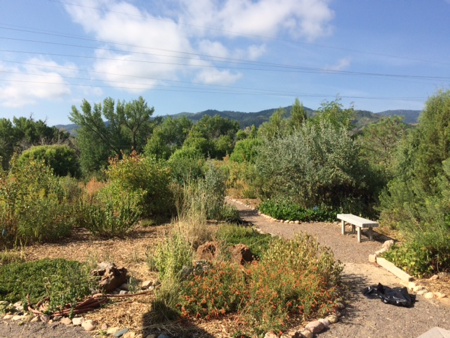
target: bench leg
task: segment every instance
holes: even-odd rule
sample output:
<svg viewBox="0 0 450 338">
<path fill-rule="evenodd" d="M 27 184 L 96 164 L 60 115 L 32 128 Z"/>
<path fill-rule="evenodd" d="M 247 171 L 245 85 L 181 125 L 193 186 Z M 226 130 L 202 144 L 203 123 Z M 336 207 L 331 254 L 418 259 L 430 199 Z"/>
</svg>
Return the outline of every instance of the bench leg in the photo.
<svg viewBox="0 0 450 338">
<path fill-rule="evenodd" d="M 357 227 L 357 238 L 359 244 L 361 241 L 361 228 L 359 227 Z"/>
<path fill-rule="evenodd" d="M 346 221 L 342 220 L 341 225 L 341 231 L 342 235 L 345 235 L 345 222 Z"/>
<path fill-rule="evenodd" d="M 352 233 L 355 233 L 355 225 L 352 225 Z"/>
<path fill-rule="evenodd" d="M 368 234 L 369 240 L 373 241 L 371 240 L 373 240 L 373 229 L 374 228 L 370 227 L 368 229 Z"/>
</svg>

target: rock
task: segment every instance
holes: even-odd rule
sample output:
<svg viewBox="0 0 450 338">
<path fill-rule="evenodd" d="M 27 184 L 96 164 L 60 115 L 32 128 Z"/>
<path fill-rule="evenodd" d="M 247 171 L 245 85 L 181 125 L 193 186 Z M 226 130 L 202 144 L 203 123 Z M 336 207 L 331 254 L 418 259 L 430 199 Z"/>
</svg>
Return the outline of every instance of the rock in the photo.
<svg viewBox="0 0 450 338">
<path fill-rule="evenodd" d="M 337 302 L 335 305 L 335 306 L 337 309 L 341 309 L 341 310 L 345 308 L 346 307 L 344 303 L 340 302 Z"/>
<path fill-rule="evenodd" d="M 314 334 L 318 334 L 319 333 L 325 329 L 325 324 L 320 321 L 314 321 L 307 324 L 305 328 L 310 331 Z"/>
<path fill-rule="evenodd" d="M 114 333 L 113 336 L 116 337 L 122 337 L 123 335 L 129 331 L 129 329 L 128 328 L 124 328 L 124 329 L 119 330 Z"/>
<path fill-rule="evenodd" d="M 312 332 L 307 329 L 304 329 L 300 331 L 300 335 L 301 333 L 302 337 L 309 338 L 313 338 L 313 336 L 314 336 Z"/>
<path fill-rule="evenodd" d="M 330 325 L 330 321 L 328 319 L 324 318 L 325 319 L 319 319 L 320 322 L 324 324 L 325 328 L 329 328 Z"/>
<path fill-rule="evenodd" d="M 423 295 L 426 299 L 431 299 L 435 296 L 434 295 L 432 292 L 428 292 Z"/>
<path fill-rule="evenodd" d="M 72 319 L 72 324 L 75 326 L 81 326 L 84 321 L 84 318 L 82 317 L 77 317 Z"/>
<path fill-rule="evenodd" d="M 19 301 L 19 302 L 14 303 L 13 305 L 14 309 L 18 312 L 23 312 L 24 310 L 22 303 L 22 302 Z"/>
<path fill-rule="evenodd" d="M 420 291 L 424 289 L 424 287 L 420 285 L 416 285 L 413 289 L 414 292 L 416 292 Z"/>
<path fill-rule="evenodd" d="M 110 262 L 103 262 L 99 264 L 97 269 L 92 271 L 92 275 L 101 277 L 98 284 L 100 290 L 109 293 L 113 291 L 119 287 L 127 282 L 127 271 L 124 267 L 118 268 L 114 263 Z"/>
<path fill-rule="evenodd" d="M 375 254 L 371 255 L 369 255 L 369 262 L 374 263 L 376 262 L 377 255 Z"/>
<path fill-rule="evenodd" d="M 428 279 L 430 280 L 435 280 L 439 279 L 439 275 L 433 275 L 433 276 Z"/>
<path fill-rule="evenodd" d="M 233 245 L 230 249 L 231 254 L 232 256 L 232 260 L 242 265 L 246 263 L 252 262 L 254 260 L 254 256 L 249 247 L 243 244 L 236 244 L 238 245 Z"/>
<path fill-rule="evenodd" d="M 4 320 L 9 320 L 13 318 L 14 316 L 15 315 L 8 314 L 4 316 L 3 319 Z"/>
<path fill-rule="evenodd" d="M 278 336 L 272 332 L 269 332 L 265 334 L 264 338 L 278 338 Z"/>
<path fill-rule="evenodd" d="M 145 337 L 147 338 L 156 338 L 156 335 L 152 334 L 150 334 Z"/>
<path fill-rule="evenodd" d="M 382 248 L 386 248 L 386 251 L 390 249 L 394 244 L 394 240 L 388 240 L 384 242 L 382 246 Z"/>
<path fill-rule="evenodd" d="M 125 283 L 123 284 L 118 287 L 122 290 L 129 291 L 129 284 L 127 283 Z"/>
<path fill-rule="evenodd" d="M 60 322 L 61 323 L 67 325 L 65 326 L 72 325 L 72 320 L 69 318 L 65 317 L 61 319 Z"/>
<path fill-rule="evenodd" d="M 435 292 L 434 294 L 435 298 L 440 299 L 445 298 L 446 296 L 446 294 L 439 292 Z"/>
<path fill-rule="evenodd" d="M 141 286 L 141 287 L 143 290 L 147 289 L 151 286 L 153 286 L 153 281 L 149 280 L 148 281 L 144 281 Z"/>
<path fill-rule="evenodd" d="M 325 318 L 332 324 L 336 323 L 340 320 L 339 319 L 337 315 L 330 315 Z"/>
<path fill-rule="evenodd" d="M 121 337 L 126 338 L 135 338 L 136 336 L 135 332 L 130 331 L 126 333 Z"/>
<path fill-rule="evenodd" d="M 413 290 L 416 286 L 415 282 L 409 282 L 408 284 L 408 288 L 409 290 Z"/>
<path fill-rule="evenodd" d="M 101 330 L 106 331 L 108 329 L 108 325 L 105 323 L 104 322 L 101 326 Z"/>
<path fill-rule="evenodd" d="M 419 291 L 418 290 L 417 295 L 425 295 L 423 294 L 428 293 L 428 290 L 427 289 L 423 289 Z"/>
<path fill-rule="evenodd" d="M 375 255 L 379 256 L 377 255 L 381 255 L 385 252 L 389 250 L 388 249 L 383 247 L 382 248 L 376 251 L 375 254 Z"/>
<path fill-rule="evenodd" d="M 117 327 L 110 327 L 112 328 L 108 328 L 106 333 L 109 335 L 113 335 L 121 329 Z"/>
<path fill-rule="evenodd" d="M 157 337 L 160 338 L 172 338 L 168 336 L 169 335 L 163 334 L 161 334 Z"/>
<path fill-rule="evenodd" d="M 214 241 L 209 241 L 199 246 L 197 249 L 196 256 L 197 254 L 197 260 L 202 260 L 211 261 L 215 259 L 219 253 L 220 251 L 218 242 Z"/>
<path fill-rule="evenodd" d="M 50 317 L 47 315 L 40 315 L 40 317 L 39 317 L 42 322 L 46 323 L 50 321 Z"/>
<path fill-rule="evenodd" d="M 13 320 L 11 321 L 16 321 L 23 320 L 25 316 L 21 315 L 14 315 L 11 319 Z"/>
<path fill-rule="evenodd" d="M 119 293 L 120 295 L 124 295 L 128 293 L 128 292 L 124 290 L 120 290 Z"/>
<path fill-rule="evenodd" d="M 96 327 L 93 321 L 91 320 L 85 320 L 81 325 L 84 329 L 84 330 L 89 332 L 95 330 Z"/>
<path fill-rule="evenodd" d="M 39 317 L 38 316 L 34 316 L 30 321 L 32 323 L 38 322 L 39 321 Z"/>
</svg>

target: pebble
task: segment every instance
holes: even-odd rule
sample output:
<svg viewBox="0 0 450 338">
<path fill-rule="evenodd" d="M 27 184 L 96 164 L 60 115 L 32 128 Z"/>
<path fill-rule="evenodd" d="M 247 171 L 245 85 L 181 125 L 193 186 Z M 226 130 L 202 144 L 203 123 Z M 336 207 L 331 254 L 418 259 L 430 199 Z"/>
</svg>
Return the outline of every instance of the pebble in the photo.
<svg viewBox="0 0 450 338">
<path fill-rule="evenodd" d="M 107 334 L 109 335 L 113 335 L 121 329 L 117 327 L 112 327 L 107 329 Z"/>
<path fill-rule="evenodd" d="M 84 330 L 89 332 L 94 330 L 95 328 L 94 322 L 91 320 L 85 320 L 87 321 L 82 321 L 84 322 L 80 325 L 84 328 Z"/>
<path fill-rule="evenodd" d="M 432 292 L 428 292 L 423 295 L 426 299 L 431 299 L 435 296 L 434 295 Z"/>
<path fill-rule="evenodd" d="M 122 290 L 118 293 L 121 295 L 124 295 L 128 293 L 128 291 Z"/>
<path fill-rule="evenodd" d="M 147 289 L 151 286 L 153 285 L 153 281 L 147 280 L 149 281 L 144 281 L 142 284 L 141 288 L 143 289 Z"/>
<path fill-rule="evenodd" d="M 424 295 L 424 294 L 429 292 L 427 291 L 429 290 L 423 289 L 419 291 L 418 290 L 417 295 Z"/>
<path fill-rule="evenodd" d="M 300 334 L 303 336 L 301 337 L 309 338 L 313 338 L 314 336 L 312 332 L 306 329 L 304 329 L 300 331 Z"/>
<path fill-rule="evenodd" d="M 101 330 L 106 331 L 108 329 L 108 325 L 105 323 L 104 322 L 101 326 Z"/>
<path fill-rule="evenodd" d="M 337 321 L 339 320 L 337 315 L 330 315 L 325 318 L 332 324 L 335 323 L 339 322 Z"/>
<path fill-rule="evenodd" d="M 319 333 L 325 329 L 325 324 L 320 321 L 314 321 L 307 324 L 305 328 L 310 331 L 314 334 L 315 334 Z"/>
<path fill-rule="evenodd" d="M 9 320 L 13 318 L 14 316 L 15 315 L 8 314 L 4 316 L 3 319 L 4 320 Z"/>
<path fill-rule="evenodd" d="M 444 294 L 440 292 L 435 292 L 434 295 L 437 299 L 441 299 L 446 297 L 446 294 Z"/>
<path fill-rule="evenodd" d="M 129 329 L 128 328 L 124 328 L 124 329 L 119 330 L 114 333 L 113 336 L 116 337 L 122 337 L 123 335 L 129 331 Z"/>
<path fill-rule="evenodd" d="M 21 315 L 16 315 L 12 317 L 12 320 L 15 321 L 23 320 L 25 316 Z"/>
<path fill-rule="evenodd" d="M 74 326 L 78 326 L 82 325 L 82 324 L 84 320 L 84 318 L 82 317 L 75 317 L 77 318 L 73 318 L 72 321 L 72 322 Z"/>
<path fill-rule="evenodd" d="M 69 318 L 65 317 L 63 318 L 59 321 L 63 324 L 67 325 L 67 326 L 72 324 L 72 320 Z"/>
<path fill-rule="evenodd" d="M 38 322 L 39 321 L 39 317 L 38 316 L 34 316 L 30 321 L 31 323 Z"/>
<path fill-rule="evenodd" d="M 269 332 L 265 334 L 264 338 L 277 338 L 277 335 L 271 332 Z"/>
<path fill-rule="evenodd" d="M 135 332 L 130 331 L 126 333 L 121 337 L 124 338 L 135 338 L 136 336 Z"/>
</svg>

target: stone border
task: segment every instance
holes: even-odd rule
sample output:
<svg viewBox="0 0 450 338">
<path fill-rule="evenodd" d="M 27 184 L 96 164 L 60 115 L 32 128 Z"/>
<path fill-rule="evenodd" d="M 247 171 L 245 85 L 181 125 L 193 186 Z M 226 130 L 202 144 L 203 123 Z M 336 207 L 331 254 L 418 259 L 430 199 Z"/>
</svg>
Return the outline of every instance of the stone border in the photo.
<svg viewBox="0 0 450 338">
<path fill-rule="evenodd" d="M 414 278 L 401 269 L 396 266 L 391 262 L 383 258 L 377 256 L 382 254 L 390 249 L 394 243 L 393 239 L 388 241 L 384 242 L 382 248 L 377 251 L 373 255 L 369 255 L 369 262 L 376 263 L 400 279 L 402 282 L 409 290 L 414 292 L 418 295 L 423 295 L 427 299 L 432 299 L 434 298 L 440 300 L 448 296 L 447 295 L 439 292 L 429 292 L 424 286 L 414 282 Z M 433 276 L 432 279 L 437 279 L 438 277 Z"/>
</svg>

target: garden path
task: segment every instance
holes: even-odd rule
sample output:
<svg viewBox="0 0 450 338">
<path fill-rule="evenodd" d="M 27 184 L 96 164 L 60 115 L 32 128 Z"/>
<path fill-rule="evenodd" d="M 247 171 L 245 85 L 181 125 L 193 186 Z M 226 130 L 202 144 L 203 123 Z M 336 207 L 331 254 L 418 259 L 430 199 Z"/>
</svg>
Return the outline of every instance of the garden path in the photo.
<svg viewBox="0 0 450 338">
<path fill-rule="evenodd" d="M 350 295 L 349 304 L 343 312 L 343 315 L 338 323 L 331 325 L 330 329 L 322 333 L 317 337 L 330 338 L 335 337 L 394 338 L 414 338 L 436 326 L 450 330 L 450 309 L 448 298 L 443 301 L 425 299 L 421 296 L 417 296 L 417 300 L 413 308 L 406 308 L 387 305 L 376 299 L 368 299 L 362 295 L 362 288 L 379 283 L 390 287 L 403 286 L 401 280 L 374 263 L 369 263 L 368 256 L 379 249 L 386 238 L 375 233 L 373 242 L 363 235 L 361 243 L 357 243 L 356 234 L 342 235 L 340 231 L 340 223 L 310 223 L 292 224 L 275 222 L 258 214 L 254 209 L 227 198 L 228 203 L 235 205 L 242 219 L 255 225 L 260 231 L 285 238 L 293 238 L 297 232 L 305 232 L 316 237 L 320 244 L 330 247 L 334 253 L 335 257 L 345 264 L 343 279 L 351 291 Z"/>
</svg>

